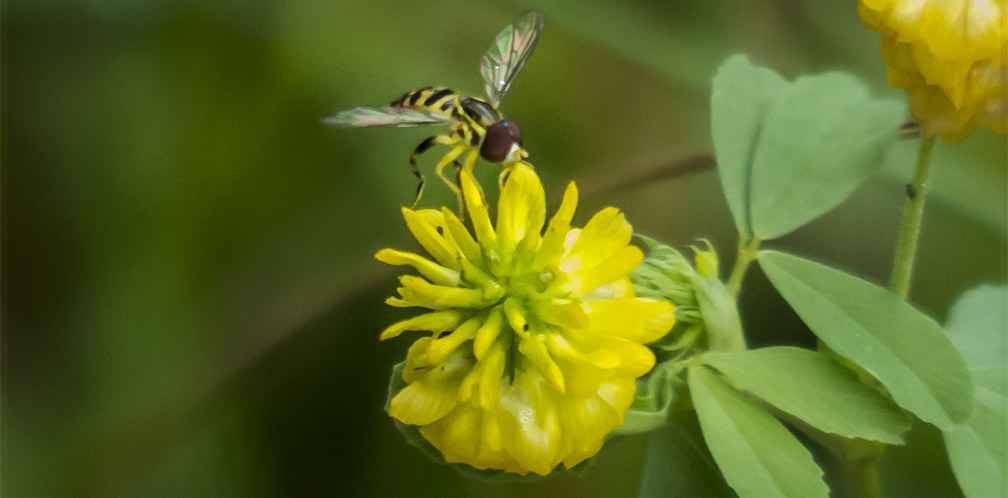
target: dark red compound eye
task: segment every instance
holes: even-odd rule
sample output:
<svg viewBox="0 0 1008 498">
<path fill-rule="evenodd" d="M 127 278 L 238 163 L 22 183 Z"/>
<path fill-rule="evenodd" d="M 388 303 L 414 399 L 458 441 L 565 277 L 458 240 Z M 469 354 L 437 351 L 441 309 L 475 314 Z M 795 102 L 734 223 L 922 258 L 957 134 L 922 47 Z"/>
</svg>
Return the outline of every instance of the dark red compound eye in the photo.
<svg viewBox="0 0 1008 498">
<path fill-rule="evenodd" d="M 522 135 L 520 129 L 514 121 L 508 120 L 502 120 L 486 128 L 486 133 L 480 148 L 480 155 L 489 162 L 496 163 L 502 162 L 506 157 L 511 148 L 512 144 L 522 145 Z"/>
</svg>

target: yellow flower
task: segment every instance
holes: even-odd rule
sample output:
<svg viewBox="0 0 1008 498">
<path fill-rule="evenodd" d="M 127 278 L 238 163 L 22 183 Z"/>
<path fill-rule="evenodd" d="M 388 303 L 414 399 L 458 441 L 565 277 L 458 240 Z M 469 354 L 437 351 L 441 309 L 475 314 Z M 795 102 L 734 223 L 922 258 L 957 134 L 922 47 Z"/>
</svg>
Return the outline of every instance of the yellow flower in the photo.
<svg viewBox="0 0 1008 498">
<path fill-rule="evenodd" d="M 939 135 L 946 144 L 961 141 L 977 127 L 986 127 L 1005 134 L 1008 111 L 1008 31 L 1006 27 L 1008 4 L 1005 0 L 859 0 L 859 14 L 869 30 L 881 33 L 881 56 L 886 65 L 890 86 L 907 90 L 909 103 L 914 116 L 922 123 L 928 136 Z"/>
<path fill-rule="evenodd" d="M 462 170 L 461 187 L 475 236 L 449 209 L 402 210 L 408 228 L 430 257 L 384 248 L 375 257 L 388 264 L 412 266 L 421 276 L 402 275 L 397 296 L 386 300 L 392 306 L 427 308 L 431 311 L 389 326 L 380 336 L 384 341 L 408 330 L 434 332 L 411 345 L 402 375 L 407 385 L 390 400 L 389 414 L 403 423 L 418 426 L 421 434 L 450 462 L 523 474 L 548 474 L 562 462 L 568 469 L 598 452 L 609 432 L 620 425 L 635 395 L 635 379 L 649 372 L 656 360 L 650 349 L 643 345 L 663 337 L 674 325 L 674 308 L 668 301 L 635 297 L 628 275 L 644 258 L 640 249 L 629 244 L 633 230 L 620 211 L 612 207 L 601 210 L 581 229 L 570 226 L 577 202 L 577 190 L 572 182 L 566 189 L 560 207 L 543 232 L 545 205 L 544 189 L 529 163 L 515 163 L 499 197 L 496 227 L 491 222 L 480 187 L 469 172 Z"/>
</svg>

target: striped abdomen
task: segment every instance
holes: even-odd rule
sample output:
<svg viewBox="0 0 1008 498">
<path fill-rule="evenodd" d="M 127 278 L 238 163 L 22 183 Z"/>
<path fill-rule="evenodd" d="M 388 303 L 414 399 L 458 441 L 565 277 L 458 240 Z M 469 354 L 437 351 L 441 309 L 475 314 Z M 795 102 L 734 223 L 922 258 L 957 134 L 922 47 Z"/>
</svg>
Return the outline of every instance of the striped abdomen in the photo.
<svg viewBox="0 0 1008 498">
<path fill-rule="evenodd" d="M 449 115 L 456 115 L 453 109 L 458 98 L 458 94 L 447 88 L 436 88 L 429 87 L 406 93 L 391 103 L 391 106 L 431 111 Z"/>
</svg>

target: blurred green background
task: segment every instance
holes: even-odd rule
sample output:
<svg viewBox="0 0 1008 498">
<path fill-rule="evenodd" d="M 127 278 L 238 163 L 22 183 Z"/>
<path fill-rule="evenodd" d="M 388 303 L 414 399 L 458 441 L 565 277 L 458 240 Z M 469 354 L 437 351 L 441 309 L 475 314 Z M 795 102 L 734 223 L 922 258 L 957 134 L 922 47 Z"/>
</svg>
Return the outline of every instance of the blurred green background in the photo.
<svg viewBox="0 0 1008 498">
<path fill-rule="evenodd" d="M 496 32 L 531 7 L 542 9 L 547 23 L 538 47 L 501 107 L 519 123 L 554 208 L 565 183 L 574 178 L 583 190 L 579 221 L 606 204 L 621 206 L 637 230 L 681 246 L 709 237 L 730 265 L 735 242 L 730 217 L 712 168 L 669 177 L 670 164 L 710 151 L 709 82 L 721 60 L 739 51 L 789 77 L 829 70 L 852 71 L 880 95 L 903 98 L 887 87 L 876 35 L 864 31 L 853 2 L 703 0 L 634 2 L 258 1 L 8 0 L 3 3 L 3 496 L 635 496 L 645 441 L 632 438 L 611 442 L 581 477 L 564 474 L 528 483 L 486 485 L 431 462 L 405 444 L 382 409 L 390 367 L 404 356 L 409 339 L 378 343 L 378 331 L 405 314 L 381 304 L 394 290 L 396 273 L 371 257 L 380 247 L 414 248 L 398 209 L 411 202 L 415 183 L 406 163 L 410 151 L 431 129 L 332 129 L 319 124 L 320 117 L 356 105 L 380 105 L 421 86 L 443 85 L 479 96 L 478 60 Z M 912 300 L 941 321 L 954 296 L 975 283 L 1006 279 L 1006 150 L 1004 137 L 982 129 L 962 144 L 938 149 Z M 783 239 L 765 245 L 803 253 L 882 283 L 886 280 L 916 143 L 894 145 L 882 173 L 827 216 Z M 934 432 L 918 430 L 911 448 L 889 452 L 890 477 L 885 485 L 893 496 L 957 493 Z M 754 267 L 740 301 L 751 344 L 810 344 L 810 336 Z M 455 202 L 439 182 L 431 181 L 424 204 Z M 483 164 L 476 167 L 491 186 L 497 167 Z M 431 151 L 421 160 L 428 172 L 439 156 Z"/>
</svg>

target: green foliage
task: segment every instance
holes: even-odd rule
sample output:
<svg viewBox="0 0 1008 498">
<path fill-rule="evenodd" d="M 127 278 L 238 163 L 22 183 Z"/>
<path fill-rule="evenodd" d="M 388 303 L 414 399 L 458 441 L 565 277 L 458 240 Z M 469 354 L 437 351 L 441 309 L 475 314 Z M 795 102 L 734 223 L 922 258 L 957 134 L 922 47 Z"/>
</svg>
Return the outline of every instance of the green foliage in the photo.
<svg viewBox="0 0 1008 498">
<path fill-rule="evenodd" d="M 1008 394 L 1008 317 L 1008 289 L 1004 286 L 983 286 L 965 293 L 953 306 L 945 330 L 950 340 L 963 356 L 976 384 L 976 403 L 974 417 L 966 424 L 943 433 L 950 462 L 963 491 L 968 498 L 1008 495 Z"/>
<path fill-rule="evenodd" d="M 688 384 L 705 440 L 727 482 L 741 497 L 827 497 L 829 491 L 822 479 L 822 473 L 809 452 L 782 424 L 757 403 L 743 395 L 707 367 L 698 366 L 688 369 Z"/>
<path fill-rule="evenodd" d="M 718 257 L 709 241 L 705 250 L 693 247 L 697 269 L 675 248 L 638 234 L 648 249 L 645 259 L 630 275 L 637 295 L 668 300 L 676 305 L 677 322 L 675 327 L 657 347 L 664 349 L 677 350 L 677 346 L 668 344 L 669 341 L 682 341 L 683 337 L 690 338 L 695 334 L 701 336 L 705 347 L 714 350 L 745 350 L 745 342 L 737 309 L 733 298 L 717 275 Z"/>
<path fill-rule="evenodd" d="M 948 431 L 971 419 L 974 387 L 962 358 L 936 322 L 887 290 L 834 269 L 780 252 L 756 250 L 761 240 L 779 237 L 799 228 L 840 204 L 878 169 L 905 113 L 904 104 L 872 99 L 864 86 L 850 75 L 830 73 L 788 82 L 772 71 L 755 67 L 742 55 L 725 61 L 714 80 L 712 102 L 713 134 L 720 181 L 742 243 L 731 281 L 727 286 L 714 273 L 697 271 L 677 250 L 645 238 L 650 253 L 632 278 L 639 295 L 666 298 L 684 309 L 672 344 L 688 341 L 692 330 L 706 339 L 679 351 L 664 342 L 657 349 L 680 354 L 661 356 L 655 379 L 644 385 L 648 399 L 655 398 L 658 385 L 674 390 L 678 381 L 667 374 L 688 372 L 688 390 L 708 447 L 725 479 L 740 496 L 825 496 L 822 472 L 802 446 L 771 413 L 779 414 L 844 458 L 869 459 L 880 452 L 881 444 L 902 444 L 911 422 L 903 410 Z M 769 280 L 826 347 L 821 352 L 788 346 L 747 350 L 733 293 L 738 290 L 747 263 L 756 258 Z M 1004 440 L 1003 416 L 1004 388 L 997 397 L 978 390 L 992 405 L 980 403 L 975 421 L 947 436 L 953 461 L 958 460 L 960 478 L 975 485 L 1004 477 L 1004 445 L 989 443 Z M 682 444 L 681 435 L 654 423 L 659 434 L 649 446 L 650 458 L 680 457 L 690 466 L 696 455 L 667 448 L 671 444 Z M 642 496 L 657 489 L 691 489 L 690 479 L 669 480 L 667 467 L 649 462 L 642 484 Z M 716 269 L 718 260 L 710 249 L 710 260 Z M 775 409 L 770 413 L 753 396 Z"/>
<path fill-rule="evenodd" d="M 675 248 L 638 233 L 634 235 L 643 242 L 647 251 L 645 259 L 630 275 L 636 294 L 642 297 L 649 297 L 669 300 L 677 304 L 677 319 L 680 323 L 684 320 L 693 323 L 700 319 L 694 288 L 692 284 L 697 272 L 685 256 Z"/>
<path fill-rule="evenodd" d="M 736 496 L 725 481 L 704 442 L 696 416 L 691 413 L 680 413 L 671 420 L 671 426 L 665 430 L 657 431 L 650 435 L 638 492 L 638 498 L 691 497 L 718 498 L 730 498 Z"/>
<path fill-rule="evenodd" d="M 774 100 L 788 84 L 781 76 L 771 70 L 752 66 L 745 56 L 736 56 L 729 59 L 722 65 L 714 79 L 711 107 L 714 144 L 721 184 L 738 231 L 743 234 L 753 234 L 750 200 L 751 196 L 751 179 L 754 153 L 757 148 L 764 117 L 770 110 Z"/>
<path fill-rule="evenodd" d="M 613 431 L 612 436 L 620 436 L 648 432 L 666 425 L 670 409 L 682 384 L 680 374 L 683 368 L 681 364 L 673 361 L 660 362 L 645 376 L 637 380 L 637 390 L 635 398 L 624 418 L 624 424 Z"/>
<path fill-rule="evenodd" d="M 791 84 L 772 71 L 754 67 L 745 56 L 734 56 L 724 63 L 713 80 L 712 117 L 714 145 L 722 184 L 739 233 L 765 240 L 782 236 L 818 217 L 842 202 L 880 166 L 883 153 L 895 138 L 899 123 L 904 119 L 905 107 L 899 102 L 873 99 L 863 84 L 850 75 L 835 73 L 799 78 Z"/>
<path fill-rule="evenodd" d="M 396 3 L 89 2 L 71 1 L 5 3 L 4 276 L 3 496 L 140 496 L 181 491 L 223 496 L 481 496 L 632 497 L 643 451 L 633 441 L 649 439 L 641 496 L 731 496 L 705 446 L 683 385 L 686 357 L 660 364 L 642 383 L 627 425 L 637 416 L 667 420 L 651 433 L 607 443 L 590 473 L 566 473 L 529 483 L 472 484 L 449 466 L 435 464 L 406 447 L 381 410 L 387 370 L 404 352 L 374 339 L 377 331 L 400 316 L 380 305 L 393 280 L 370 259 L 375 249 L 406 240 L 397 207 L 412 200 L 415 183 L 406 162 L 410 151 L 431 129 L 333 131 L 317 124 L 320 116 L 357 105 L 379 105 L 423 85 L 442 85 L 479 95 L 478 59 L 491 33 L 528 8 L 542 8 L 548 21 L 543 41 L 504 103 L 505 114 L 518 120 L 548 189 L 574 178 L 586 204 L 613 204 L 625 209 L 634 228 L 688 245 L 699 234 L 730 248 L 735 211 L 747 213 L 747 177 L 721 170 L 731 211 L 724 207 L 716 177 L 703 172 L 632 189 L 587 188 L 647 174 L 687 154 L 710 150 L 709 83 L 719 63 L 740 45 L 789 77 L 838 67 L 863 77 L 873 94 L 903 95 L 887 87 L 875 36 L 865 33 L 851 2 L 536 2 Z M 932 314 L 941 313 L 966 284 L 1005 279 L 1005 137 L 985 130 L 952 147 L 937 147 L 914 302 Z M 890 148 L 884 172 L 816 224 L 781 241 L 788 249 L 869 273 L 884 268 L 916 143 L 907 139 Z M 1004 471 L 1004 396 L 986 381 L 972 354 L 960 348 L 978 387 L 974 418 L 945 435 L 950 458 L 967 496 L 982 496 Z M 808 337 L 760 285 L 745 285 L 739 298 L 750 345 L 793 343 Z M 665 361 L 703 342 L 699 307 L 676 311 L 694 325 L 655 347 Z M 916 483 L 914 496 L 927 496 L 934 468 L 911 465 L 887 470 L 886 480 Z M 717 98 L 738 103 L 727 119 L 745 119 L 748 102 L 720 89 Z M 956 324 L 986 308 L 954 313 L 946 332 L 958 348 Z M 924 439 L 912 452 L 936 452 L 945 465 L 941 440 Z M 452 193 L 431 188 L 424 198 L 455 208 Z M 720 161 L 730 145 L 714 133 Z M 476 171 L 492 179 L 497 168 L 480 163 Z M 977 349 L 996 350 L 969 333 Z M 436 159 L 420 157 L 424 174 Z"/>
<path fill-rule="evenodd" d="M 838 205 L 875 172 L 901 121 L 903 104 L 870 99 L 867 89 L 851 76 L 833 73 L 788 82 L 772 71 L 753 67 L 745 57 L 732 57 L 715 76 L 712 104 L 714 138 L 722 186 L 743 244 L 728 286 L 718 276 L 718 258 L 709 242 L 691 261 L 676 249 L 641 235 L 648 255 L 630 277 L 639 296 L 671 300 L 677 307 L 677 326 L 653 347 L 659 362 L 649 374 L 639 379 L 636 397 L 615 437 L 651 432 L 639 495 L 770 496 L 794 497 L 827 496 L 830 492 L 809 449 L 778 419 L 787 420 L 844 458 L 870 458 L 886 444 L 902 444 L 912 421 L 903 410 L 946 431 L 950 457 L 966 490 L 983 495 L 982 485 L 1005 475 L 1005 448 L 990 442 L 1005 435 L 1005 385 L 977 390 L 978 414 L 968 425 L 959 426 L 973 415 L 974 387 L 962 355 L 977 360 L 972 371 L 984 376 L 984 366 L 1005 367 L 973 342 L 960 342 L 961 355 L 934 321 L 891 292 L 830 267 L 777 251 L 756 251 L 760 240 L 785 235 Z M 735 297 L 746 265 L 755 258 L 772 284 L 826 347 L 823 352 L 784 346 L 747 350 Z M 436 460 L 444 461 L 414 428 L 396 424 L 409 440 Z M 956 312 L 952 323 L 961 329 L 990 328 L 989 324 L 969 322 L 972 312 Z M 508 479 L 501 475 L 479 472 L 456 465 L 461 472 L 492 480 Z M 399 389 L 393 377 L 390 396 Z M 990 342 L 971 335 L 970 341 Z"/>
<path fill-rule="evenodd" d="M 886 388 L 896 403 L 925 421 L 942 428 L 951 428 L 967 420 L 972 414 L 973 385 L 961 355 L 954 348 L 937 323 L 887 290 L 824 265 L 776 251 L 761 251 L 758 261 L 764 272 L 776 288 L 814 333 L 835 352 L 855 363 L 872 375 Z"/>
<path fill-rule="evenodd" d="M 715 368 L 733 382 L 775 407 L 794 416 L 818 430 L 850 438 L 859 438 L 898 444 L 904 442 L 901 434 L 910 429 L 910 421 L 891 401 L 858 380 L 854 374 L 833 361 L 823 353 L 792 347 L 770 347 L 741 352 L 712 352 L 703 355 L 703 362 Z"/>
<path fill-rule="evenodd" d="M 697 300 L 708 335 L 708 347 L 712 350 L 724 350 L 729 351 L 745 349 L 746 345 L 742 330 L 740 318 L 733 298 L 719 279 L 700 275 L 694 282 Z"/>
</svg>

